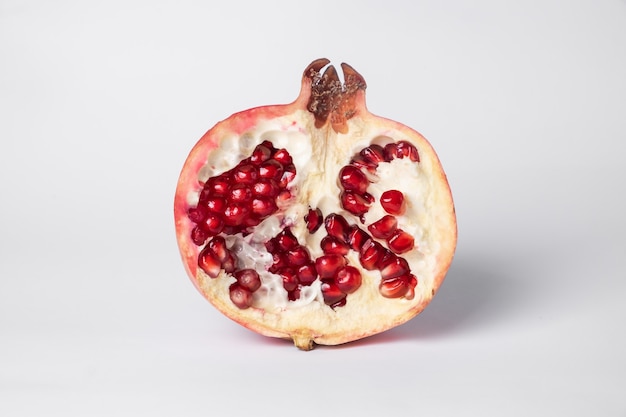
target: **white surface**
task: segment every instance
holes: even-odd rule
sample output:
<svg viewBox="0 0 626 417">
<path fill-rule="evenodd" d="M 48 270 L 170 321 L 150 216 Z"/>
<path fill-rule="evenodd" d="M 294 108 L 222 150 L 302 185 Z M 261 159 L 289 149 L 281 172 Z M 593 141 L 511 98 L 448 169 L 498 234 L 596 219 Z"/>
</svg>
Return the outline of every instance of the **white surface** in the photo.
<svg viewBox="0 0 626 417">
<path fill-rule="evenodd" d="M 401 415 L 509 415 L 626 416 L 626 357 L 626 302 L 624 167 L 626 131 L 626 2 L 614 0 L 347 2 L 295 2 L 109 1 L 105 2 L 1 0 L 0 9 L 0 416 Z M 457 256 L 439 295 L 421 316 L 393 331 L 342 347 L 300 352 L 287 343 L 259 337 L 224 318 L 200 297 L 186 278 L 175 245 L 172 214 L 173 193 L 180 167 L 193 143 L 217 121 L 251 106 L 292 101 L 298 92 L 301 71 L 311 60 L 323 56 L 350 63 L 367 78 L 369 110 L 415 127 L 431 140 L 445 165 L 456 201 L 460 233 Z"/>
</svg>

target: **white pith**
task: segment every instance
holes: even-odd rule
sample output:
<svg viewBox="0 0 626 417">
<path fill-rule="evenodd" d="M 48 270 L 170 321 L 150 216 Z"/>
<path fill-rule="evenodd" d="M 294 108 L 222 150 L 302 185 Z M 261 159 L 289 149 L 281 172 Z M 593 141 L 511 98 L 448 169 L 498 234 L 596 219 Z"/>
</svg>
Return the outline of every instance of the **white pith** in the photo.
<svg viewBox="0 0 626 417">
<path fill-rule="evenodd" d="M 391 316 L 407 309 L 407 304 L 418 305 L 423 297 L 430 298 L 436 266 L 436 256 L 439 249 L 438 238 L 429 226 L 436 223 L 437 212 L 432 210 L 433 201 L 431 177 L 425 174 L 431 168 L 427 159 L 418 163 L 405 158 L 379 164 L 376 175 L 367 190 L 376 199 L 366 215 L 364 223 L 341 207 L 339 196 L 341 192 L 338 181 L 339 170 L 359 151 L 373 143 L 384 144 L 409 139 L 401 131 L 361 126 L 358 134 L 325 136 L 317 136 L 308 132 L 321 132 L 310 128 L 310 115 L 303 113 L 259 122 L 254 128 L 240 135 L 231 135 L 220 139 L 219 146 L 210 153 L 206 164 L 199 172 L 198 179 L 203 182 L 230 169 L 249 156 L 255 147 L 264 140 L 270 140 L 275 148 L 286 148 L 292 158 L 297 171 L 296 176 L 289 186 L 293 197 L 274 215 L 266 219 L 249 235 L 243 238 L 241 234 L 226 237 L 227 245 L 238 258 L 238 269 L 252 268 L 258 271 L 262 281 L 262 287 L 254 293 L 253 306 L 246 313 L 268 322 L 268 326 L 288 329 L 302 323 L 303 315 L 316 318 L 304 320 L 320 328 L 331 325 L 345 315 L 350 315 L 352 321 L 367 320 L 368 315 L 379 313 Z M 319 279 L 310 286 L 303 286 L 299 300 L 289 301 L 280 276 L 267 271 L 273 259 L 263 244 L 286 226 L 291 226 L 291 231 L 308 250 L 313 260 L 323 254 L 319 243 L 327 233 L 323 226 L 314 235 L 308 232 L 304 218 L 310 208 L 320 208 L 325 218 L 330 213 L 342 214 L 350 224 L 356 224 L 367 232 L 367 226 L 386 214 L 379 202 L 381 193 L 393 189 L 401 191 L 405 197 L 406 212 L 397 217 L 398 227 L 415 238 L 415 249 L 401 255 L 406 259 L 418 281 L 414 299 L 384 299 L 379 292 L 380 272 L 362 270 L 357 252 L 351 251 L 347 256 L 348 262 L 362 271 L 363 284 L 355 293 L 348 295 L 346 305 L 333 310 L 324 303 Z M 198 269 L 198 282 L 206 293 L 221 294 L 228 304 L 228 288 L 235 278 L 223 272 L 214 280 Z M 194 190 L 187 195 L 188 205 L 197 204 L 198 192 Z M 377 304 L 366 301 L 376 298 L 381 300 Z"/>
</svg>

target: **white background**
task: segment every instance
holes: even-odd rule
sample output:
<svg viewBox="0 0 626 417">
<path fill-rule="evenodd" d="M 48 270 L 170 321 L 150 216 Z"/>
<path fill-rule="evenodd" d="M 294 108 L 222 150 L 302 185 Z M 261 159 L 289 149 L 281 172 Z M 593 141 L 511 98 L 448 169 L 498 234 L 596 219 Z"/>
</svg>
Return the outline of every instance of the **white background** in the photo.
<svg viewBox="0 0 626 417">
<path fill-rule="evenodd" d="M 626 275 L 625 271 L 626 2 L 617 0 L 458 1 L 198 1 L 185 0 L 35 1 L 0 0 L 0 416 L 408 415 L 579 416 L 626 416 Z M 297 96 L 302 69 L 319 56 L 352 64 L 368 81 L 368 108 L 374 113 L 398 120 L 422 132 L 437 149 L 452 186 L 458 215 L 459 242 L 455 260 L 441 291 L 426 311 L 408 323 L 387 333 L 341 347 L 301 352 L 288 343 L 255 335 L 218 314 L 195 290 L 184 273 L 175 242 L 172 211 L 174 187 L 183 162 L 195 141 L 216 122 L 252 106 L 290 102 Z"/>
</svg>

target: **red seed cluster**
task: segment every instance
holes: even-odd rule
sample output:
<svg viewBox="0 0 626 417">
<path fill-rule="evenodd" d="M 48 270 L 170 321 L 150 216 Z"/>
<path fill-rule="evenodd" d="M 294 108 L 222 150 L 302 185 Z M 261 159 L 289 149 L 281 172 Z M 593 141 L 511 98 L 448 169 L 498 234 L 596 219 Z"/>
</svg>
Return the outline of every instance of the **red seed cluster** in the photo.
<svg viewBox="0 0 626 417">
<path fill-rule="evenodd" d="M 211 237 L 221 233 L 229 235 L 241 232 L 245 233 L 278 210 L 278 204 L 292 197 L 286 187 L 296 176 L 296 169 L 288 152 L 284 149 L 277 149 L 268 141 L 264 141 L 254 149 L 251 156 L 243 160 L 236 166 L 230 170 L 207 180 L 200 193 L 197 206 L 189 209 L 188 214 L 189 219 L 196 224 L 191 233 L 192 241 L 200 247 Z"/>
<path fill-rule="evenodd" d="M 397 254 L 402 254 L 414 248 L 414 239 L 411 235 L 397 227 L 397 221 L 395 217 L 387 214 L 367 227 L 373 237 L 386 241 L 390 249 Z"/>
<path fill-rule="evenodd" d="M 358 268 L 348 264 L 346 256 L 351 250 L 358 253 L 359 264 L 366 270 L 379 270 L 381 275 L 380 294 L 389 298 L 413 298 L 417 279 L 411 272 L 407 261 L 398 255 L 413 249 L 414 241 L 412 236 L 398 228 L 397 219 L 393 216 L 402 214 L 405 208 L 404 197 L 398 190 L 389 190 L 382 194 L 380 202 L 387 214 L 364 230 L 355 225 L 350 225 L 343 216 L 333 213 L 324 218 L 320 208 L 310 208 L 304 219 L 309 233 L 316 233 L 323 224 L 327 235 L 322 238 L 320 244 L 323 255 L 313 260 L 306 247 L 300 244 L 288 226 L 264 245 L 273 258 L 269 272 L 279 275 L 290 300 L 298 300 L 301 289 L 319 279 L 325 303 L 334 309 L 346 304 L 347 295 L 357 290 L 362 285 L 362 277 Z M 216 278 L 223 269 L 237 280 L 228 288 L 232 303 L 243 310 L 253 304 L 253 293 L 262 286 L 259 273 L 252 269 L 238 269 L 237 258 L 227 247 L 224 235 L 247 234 L 255 226 L 278 210 L 280 206 L 292 197 L 287 187 L 297 173 L 291 157 L 285 149 L 276 149 L 270 142 L 266 141 L 257 146 L 249 157 L 227 172 L 211 178 L 203 185 L 197 206 L 189 209 L 188 217 L 195 224 L 190 236 L 196 245 L 203 246 L 198 257 L 198 265 L 210 278 Z M 379 164 L 397 158 L 408 158 L 419 163 L 418 150 L 409 142 L 396 142 L 383 147 L 374 144 L 367 147 L 353 157 L 350 163 L 341 169 L 338 179 L 342 189 L 340 199 L 343 208 L 364 222 L 364 215 L 375 200 L 367 191 L 370 182 L 366 172 L 375 173 Z M 386 242 L 387 248 L 377 240 Z"/>
<path fill-rule="evenodd" d="M 359 261 L 362 267 L 367 270 L 379 270 L 382 278 L 379 289 L 382 295 L 389 298 L 405 297 L 410 300 L 414 295 L 414 289 L 417 284 L 417 279 L 411 272 L 406 260 L 387 249 L 364 230 L 355 225 L 349 225 L 343 216 L 335 214 L 329 214 L 324 222 L 328 235 L 322 240 L 321 244 L 324 249 L 324 240 L 328 239 L 327 247 L 332 249 L 316 260 L 316 264 L 322 284 L 322 291 L 326 303 L 334 307 L 344 305 L 346 295 L 356 290 L 361 284 L 361 276 L 358 269 L 346 264 L 345 256 L 350 249 L 359 253 Z M 394 225 L 395 218 L 389 222 Z"/>
<path fill-rule="evenodd" d="M 300 244 L 289 228 L 284 228 L 278 235 L 271 239 L 265 244 L 266 248 L 273 258 L 273 262 L 268 271 L 277 274 L 282 277 L 283 285 L 288 294 L 288 298 L 293 301 L 299 298 L 300 294 L 300 290 L 302 286 L 309 286 L 317 279 L 318 275 L 315 264 L 306 248 Z"/>
<path fill-rule="evenodd" d="M 363 149 L 351 159 L 350 163 L 342 168 L 339 175 L 339 182 L 343 190 L 340 196 L 341 203 L 343 208 L 352 214 L 358 217 L 364 222 L 364 215 L 369 209 L 375 199 L 367 191 L 370 182 L 364 172 L 369 172 L 374 174 L 380 163 L 386 162 L 390 162 L 394 159 L 408 158 L 412 161 L 419 162 L 419 155 L 416 147 L 410 143 L 405 141 L 388 143 L 383 147 L 374 143 Z M 392 201 L 388 204 L 391 210 L 389 214 L 400 214 L 401 208 L 394 210 L 394 206 L 398 202 Z"/>
<path fill-rule="evenodd" d="M 229 286 L 229 296 L 234 304 L 241 309 L 249 308 L 252 304 L 253 298 L 253 293 L 261 287 L 261 282 L 260 277 L 256 271 L 252 269 L 243 269 L 235 272 L 233 275 L 237 281 Z"/>
<path fill-rule="evenodd" d="M 212 278 L 216 278 L 219 274 L 223 268 L 227 273 L 231 273 L 235 271 L 237 266 L 236 258 L 227 247 L 225 240 L 222 236 L 214 236 L 201 251 L 198 257 L 198 265 L 204 272 Z"/>
</svg>

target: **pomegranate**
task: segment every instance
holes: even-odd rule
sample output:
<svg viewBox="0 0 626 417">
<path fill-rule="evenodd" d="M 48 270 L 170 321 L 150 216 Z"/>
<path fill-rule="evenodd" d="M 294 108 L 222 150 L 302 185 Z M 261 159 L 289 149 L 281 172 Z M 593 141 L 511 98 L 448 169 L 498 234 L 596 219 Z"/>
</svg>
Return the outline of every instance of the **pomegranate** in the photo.
<svg viewBox="0 0 626 417">
<path fill-rule="evenodd" d="M 342 64 L 344 83 L 327 59 L 318 59 L 305 69 L 298 98 L 291 104 L 260 107 L 238 113 L 217 124 L 202 137 L 189 154 L 178 180 L 174 207 L 177 239 L 187 273 L 196 287 L 219 311 L 247 328 L 267 336 L 292 339 L 298 348 L 309 351 L 315 344 L 336 345 L 379 333 L 408 321 L 424 309 L 436 293 L 452 261 L 457 235 L 455 212 L 449 186 L 436 153 L 424 137 L 404 125 L 369 113 L 365 106 L 365 79 L 348 65 Z"/>
</svg>

